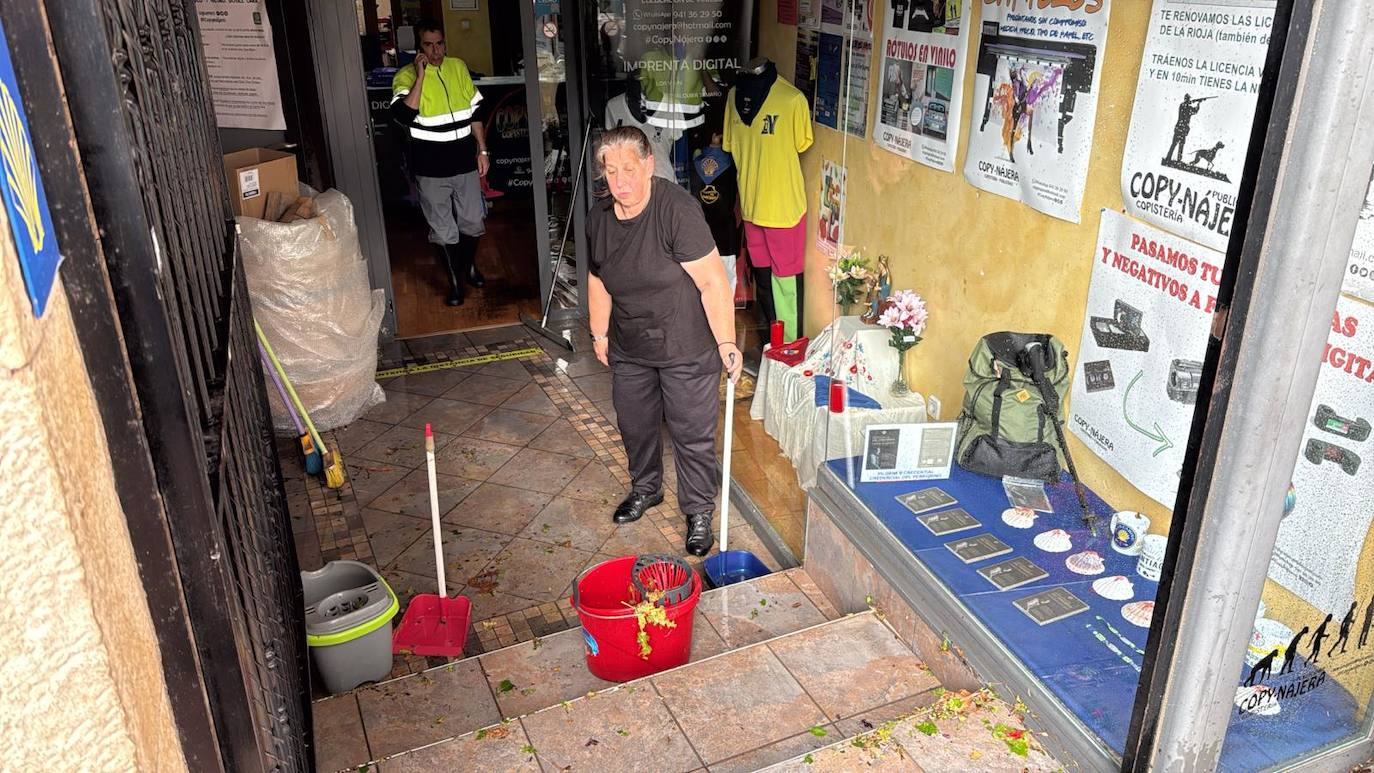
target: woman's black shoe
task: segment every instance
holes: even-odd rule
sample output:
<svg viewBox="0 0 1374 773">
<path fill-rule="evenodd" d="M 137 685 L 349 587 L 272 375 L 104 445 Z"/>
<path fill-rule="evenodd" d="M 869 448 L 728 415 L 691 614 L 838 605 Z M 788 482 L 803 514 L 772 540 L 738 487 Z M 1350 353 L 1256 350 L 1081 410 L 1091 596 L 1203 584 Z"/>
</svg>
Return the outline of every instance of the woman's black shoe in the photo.
<svg viewBox="0 0 1374 773">
<path fill-rule="evenodd" d="M 640 519 L 649 509 L 662 503 L 664 499 L 662 492 L 650 495 L 631 492 L 616 509 L 613 515 L 613 522 L 619 524 L 629 523 Z"/>
<path fill-rule="evenodd" d="M 709 552 L 714 542 L 714 536 L 712 524 L 713 514 L 708 512 L 687 516 L 688 532 L 685 545 L 687 552 L 699 557 L 704 556 Z"/>
</svg>

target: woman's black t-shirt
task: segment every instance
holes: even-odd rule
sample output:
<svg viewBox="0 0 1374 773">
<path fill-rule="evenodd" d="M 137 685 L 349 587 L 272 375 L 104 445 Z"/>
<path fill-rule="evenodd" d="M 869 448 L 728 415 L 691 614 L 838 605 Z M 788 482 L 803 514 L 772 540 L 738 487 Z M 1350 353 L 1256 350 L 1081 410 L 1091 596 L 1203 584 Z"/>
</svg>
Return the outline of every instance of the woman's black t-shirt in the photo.
<svg viewBox="0 0 1374 773">
<path fill-rule="evenodd" d="M 609 358 L 658 368 L 695 361 L 715 345 L 697 286 L 681 265 L 709 255 L 716 245 L 698 203 L 688 192 L 666 180 L 653 177 L 650 199 L 644 210 L 633 218 L 621 220 L 615 215 L 612 197 L 593 206 L 589 220 L 591 255 L 589 271 L 600 279 L 612 297 Z"/>
</svg>

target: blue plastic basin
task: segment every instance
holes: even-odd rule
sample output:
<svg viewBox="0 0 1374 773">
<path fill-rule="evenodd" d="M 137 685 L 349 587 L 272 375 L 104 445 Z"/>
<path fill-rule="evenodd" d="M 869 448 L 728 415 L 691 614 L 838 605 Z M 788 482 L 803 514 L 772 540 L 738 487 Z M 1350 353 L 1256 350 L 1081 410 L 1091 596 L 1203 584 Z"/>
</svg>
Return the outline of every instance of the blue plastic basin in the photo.
<svg viewBox="0 0 1374 773">
<path fill-rule="evenodd" d="M 767 575 L 771 572 L 764 563 L 751 552 L 742 550 L 729 550 L 706 558 L 702 565 L 708 580 L 713 587 L 720 587 Z"/>
</svg>

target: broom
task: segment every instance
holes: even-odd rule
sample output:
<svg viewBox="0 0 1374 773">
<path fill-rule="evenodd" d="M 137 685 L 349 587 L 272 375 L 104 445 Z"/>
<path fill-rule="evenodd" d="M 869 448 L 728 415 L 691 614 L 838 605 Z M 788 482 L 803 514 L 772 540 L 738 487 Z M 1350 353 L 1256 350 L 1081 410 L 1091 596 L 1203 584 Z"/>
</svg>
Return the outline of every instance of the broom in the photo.
<svg viewBox="0 0 1374 773">
<path fill-rule="evenodd" d="M 283 404 L 295 428 L 301 447 L 306 472 L 310 474 L 318 474 L 323 472 L 323 460 L 319 449 L 315 446 L 313 438 L 304 428 L 293 404 L 285 391 L 281 378 L 273 367 L 260 340 L 258 344 L 260 356 L 264 370 L 270 377 Z"/>
<path fill-rule="evenodd" d="M 322 453 L 326 484 L 330 488 L 342 488 L 346 479 L 341 454 L 337 448 L 331 453 L 324 443 L 266 337 L 259 324 L 254 320 L 256 334 L 274 369 L 281 379 L 285 388 L 314 441 L 316 447 Z"/>
</svg>

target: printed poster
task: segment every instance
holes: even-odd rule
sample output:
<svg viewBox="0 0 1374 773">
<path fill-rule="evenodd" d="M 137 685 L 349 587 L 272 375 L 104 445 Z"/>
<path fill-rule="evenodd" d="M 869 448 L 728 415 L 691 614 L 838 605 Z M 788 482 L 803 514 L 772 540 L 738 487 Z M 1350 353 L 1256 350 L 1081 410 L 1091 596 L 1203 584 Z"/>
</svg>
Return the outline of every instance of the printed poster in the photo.
<svg viewBox="0 0 1374 773">
<path fill-rule="evenodd" d="M 819 46 L 819 31 L 812 29 L 798 29 L 794 84 L 806 97 L 813 114 L 815 109 Z"/>
<path fill-rule="evenodd" d="M 1103 209 L 1093 265 L 1083 332 L 1072 381 L 1068 427 L 1093 451 L 1141 491 L 1169 509 L 1174 503 L 1192 418 L 1224 255 L 1131 219 L 1115 211 Z"/>
<path fill-rule="evenodd" d="M 1128 214 L 1216 250 L 1225 251 L 1235 216 L 1235 206 L 1274 16 L 1275 0 L 1155 0 L 1143 57 L 1122 169 L 1122 194 Z"/>
<path fill-rule="evenodd" d="M 1374 304 L 1374 180 L 1371 180 L 1364 204 L 1360 211 L 1347 268 L 1347 274 L 1343 284 L 1343 292 Z"/>
<path fill-rule="evenodd" d="M 874 118 L 874 141 L 878 146 L 896 154 L 945 171 L 953 171 L 960 133 L 959 126 L 963 100 L 963 66 L 966 56 L 969 26 L 960 16 L 963 3 L 945 3 L 937 13 L 929 4 L 893 0 L 883 18 L 881 102 Z"/>
<path fill-rule="evenodd" d="M 839 115 L 841 108 L 841 98 L 843 62 L 846 47 L 843 35 L 821 32 L 819 36 L 819 45 L 817 65 L 816 94 L 813 117 L 816 123 L 836 130 L 839 126 Z"/>
<path fill-rule="evenodd" d="M 286 130 L 284 119 L 270 24 L 263 1 L 247 2 L 240 0 L 197 0 L 196 5 L 202 47 L 218 127 L 267 130 Z"/>
<path fill-rule="evenodd" d="M 813 118 L 818 123 L 836 130 L 840 128 L 842 114 L 845 131 L 860 138 L 866 136 L 869 74 L 873 44 L 867 40 L 820 32 L 817 60 L 816 100 L 813 106 Z"/>
<path fill-rule="evenodd" d="M 777 20 L 779 24 L 788 25 L 796 25 L 798 22 L 798 9 L 797 0 L 777 0 Z"/>
<path fill-rule="evenodd" d="M 964 175 L 973 186 L 1023 202 L 1037 211 L 1075 223 L 1080 222 L 1082 198 L 1092 150 L 1093 132 L 1110 10 L 1110 0 L 1088 0 L 1040 8 L 1031 4 L 983 5 L 982 31 L 977 54 L 973 110 Z"/>
<path fill-rule="evenodd" d="M 1306 428 L 1292 477 L 1296 505 L 1280 526 L 1269 577 L 1316 607 L 1335 614 L 1337 622 L 1354 599 L 1359 558 L 1369 546 L 1374 510 L 1369 504 L 1374 487 L 1374 437 L 1370 437 L 1374 416 L 1374 306 L 1344 294 L 1336 305 L 1313 400 L 1306 417 Z"/>
<path fill-rule="evenodd" d="M 823 160 L 817 224 L 816 244 L 820 252 L 831 257 L 835 256 L 839 241 L 842 237 L 844 208 L 846 170 L 838 164 L 829 160 Z"/>
</svg>

